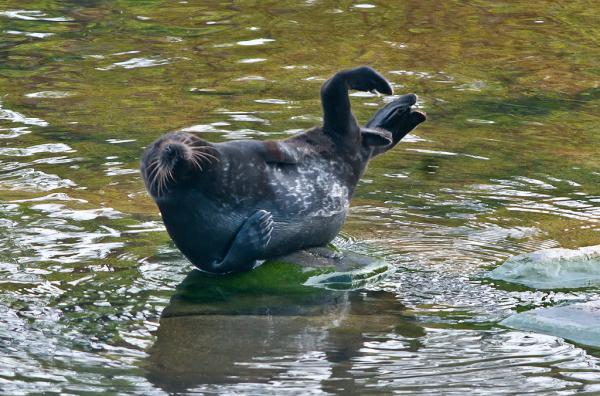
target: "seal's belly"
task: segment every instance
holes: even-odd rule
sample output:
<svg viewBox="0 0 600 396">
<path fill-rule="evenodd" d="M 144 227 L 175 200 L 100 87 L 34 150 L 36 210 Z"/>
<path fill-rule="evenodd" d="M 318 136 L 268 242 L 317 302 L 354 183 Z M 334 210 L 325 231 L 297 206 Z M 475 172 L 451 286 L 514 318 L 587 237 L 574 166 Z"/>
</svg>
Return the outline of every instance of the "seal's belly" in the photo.
<svg viewBox="0 0 600 396">
<path fill-rule="evenodd" d="M 349 206 L 351 192 L 346 184 L 338 175 L 334 173 L 332 168 L 340 165 L 322 160 L 314 160 L 300 166 L 273 166 L 268 171 L 268 185 L 272 198 L 270 203 L 274 210 L 284 218 L 288 217 L 301 221 L 304 217 L 325 218 L 336 217 L 345 212 Z"/>
<path fill-rule="evenodd" d="M 281 166 L 270 167 L 268 181 L 272 199 L 259 203 L 260 209 L 268 210 L 272 213 L 275 223 L 275 228 L 267 250 L 267 256 L 276 256 L 307 247 L 324 245 L 332 240 L 342 227 L 349 207 L 351 191 L 344 182 L 331 168 L 340 164 L 331 164 L 324 160 L 313 160 L 306 164 L 291 167 Z"/>
<path fill-rule="evenodd" d="M 345 220 L 346 210 L 329 211 L 326 217 L 315 212 L 301 217 L 290 216 L 289 212 L 282 212 L 273 207 L 269 207 L 273 202 L 264 202 L 251 210 L 244 209 L 232 210 L 220 208 L 207 209 L 212 204 L 199 205 L 188 211 L 176 211 L 177 215 L 172 216 L 173 211 L 163 211 L 163 220 L 171 237 L 179 249 L 197 266 L 221 260 L 226 254 L 239 230 L 246 219 L 259 209 L 270 210 L 274 220 L 274 227 L 270 241 L 266 248 L 262 259 L 271 258 L 304 248 L 324 245 L 331 241 L 340 230 Z"/>
<path fill-rule="evenodd" d="M 217 202 L 213 202 L 195 194 L 191 194 L 171 205 L 159 205 L 166 229 L 178 248 L 197 266 L 221 260 L 226 253 L 228 248 L 244 220 L 248 217 L 246 212 L 226 210 Z"/>
<path fill-rule="evenodd" d="M 220 260 L 225 256 L 235 237 L 245 220 L 258 210 L 270 211 L 274 221 L 274 228 L 271 239 L 262 258 L 270 258 L 303 248 L 324 245 L 333 239 L 343 225 L 349 205 L 351 191 L 331 169 L 332 164 L 323 162 L 313 161 L 306 164 L 289 166 L 283 165 L 272 166 L 266 165 L 261 169 L 256 169 L 263 177 L 254 176 L 250 178 L 228 177 L 221 179 L 223 190 L 230 192 L 211 195 L 199 192 L 187 194 L 170 207 L 161 207 L 164 222 L 169 233 L 179 249 L 196 265 Z"/>
<path fill-rule="evenodd" d="M 279 222 L 275 220 L 275 225 L 271 240 L 267 247 L 264 259 L 280 256 L 291 252 L 297 250 L 305 248 L 325 245 L 331 241 L 341 229 L 346 217 L 346 212 L 327 217 L 311 217 L 298 221 Z"/>
<path fill-rule="evenodd" d="M 240 175 L 237 168 L 229 167 L 227 172 L 220 179 L 222 192 L 207 198 L 219 206 L 211 209 L 219 212 L 221 216 L 242 215 L 249 216 L 255 211 L 260 209 L 269 211 L 273 215 L 275 222 L 288 223 L 296 225 L 303 223 L 311 224 L 331 221 L 337 223 L 340 217 L 344 218 L 349 205 L 352 191 L 342 176 L 348 172 L 339 162 L 314 157 L 300 164 L 282 164 L 256 163 L 248 166 L 245 176 Z"/>
</svg>

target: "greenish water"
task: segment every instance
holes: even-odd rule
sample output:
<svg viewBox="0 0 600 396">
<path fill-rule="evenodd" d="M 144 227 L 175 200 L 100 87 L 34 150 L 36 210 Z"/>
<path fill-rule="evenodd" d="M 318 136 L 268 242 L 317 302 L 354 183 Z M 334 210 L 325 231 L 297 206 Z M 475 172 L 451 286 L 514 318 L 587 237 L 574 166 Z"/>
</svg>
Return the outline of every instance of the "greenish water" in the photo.
<svg viewBox="0 0 600 396">
<path fill-rule="evenodd" d="M 49 393 L 122 393 L 157 394 L 184 392 L 268 394 L 303 393 L 403 393 L 436 394 L 600 392 L 599 354 L 554 337 L 508 330 L 497 324 L 511 313 L 564 301 L 597 300 L 598 290 L 545 292 L 495 285 L 480 279 L 481 273 L 514 255 L 550 247 L 575 247 L 600 244 L 600 163 L 596 157 L 600 136 L 600 6 L 592 1 L 420 1 L 384 2 L 268 1 L 250 2 L 118 0 L 42 1 L 0 1 L 0 340 L 0 390 L 2 394 Z M 168 239 L 154 205 L 144 191 L 137 169 L 142 148 L 164 132 L 185 129 L 210 140 L 282 138 L 320 122 L 319 85 L 338 69 L 368 63 L 391 79 L 397 93 L 416 92 L 429 119 L 394 150 L 374 160 L 357 190 L 350 216 L 337 245 L 352 251 L 382 256 L 399 271 L 369 292 L 310 293 L 270 287 L 259 296 L 244 288 L 217 289 L 223 299 L 267 298 L 275 297 L 279 310 L 226 310 L 219 299 L 204 299 L 200 315 L 160 317 L 163 311 L 176 312 L 182 297 L 206 286 Z M 389 98 L 361 94 L 353 97 L 354 112 L 362 122 Z"/>
</svg>

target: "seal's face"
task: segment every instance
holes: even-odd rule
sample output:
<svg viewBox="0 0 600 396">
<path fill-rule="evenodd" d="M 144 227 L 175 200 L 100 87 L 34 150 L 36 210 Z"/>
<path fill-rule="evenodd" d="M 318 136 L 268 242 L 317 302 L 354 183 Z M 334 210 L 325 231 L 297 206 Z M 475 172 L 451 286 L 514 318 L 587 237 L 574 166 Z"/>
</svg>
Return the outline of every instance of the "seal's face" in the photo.
<svg viewBox="0 0 600 396">
<path fill-rule="evenodd" d="M 147 189 L 155 199 L 162 198 L 177 184 L 188 178 L 195 172 L 201 172 L 204 165 L 217 159 L 215 150 L 205 142 L 192 135 L 180 132 L 168 134 L 159 139 L 147 148 L 142 158 L 141 167 L 143 178 Z"/>
</svg>

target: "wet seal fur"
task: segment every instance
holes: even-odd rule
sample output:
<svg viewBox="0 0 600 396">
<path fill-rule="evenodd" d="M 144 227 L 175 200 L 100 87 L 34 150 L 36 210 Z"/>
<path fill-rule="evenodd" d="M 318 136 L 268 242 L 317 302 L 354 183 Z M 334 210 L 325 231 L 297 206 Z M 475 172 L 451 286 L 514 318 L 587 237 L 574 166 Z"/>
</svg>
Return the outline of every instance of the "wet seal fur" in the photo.
<svg viewBox="0 0 600 396">
<path fill-rule="evenodd" d="M 418 98 L 413 94 L 403 95 L 380 109 L 362 129 L 351 112 L 348 89 L 392 94 L 392 89 L 386 79 L 368 66 L 338 72 L 321 87 L 321 95 L 324 117 L 323 125 L 284 140 L 263 141 L 245 140 L 217 143 L 207 142 L 194 135 L 181 132 L 166 134 L 149 146 L 142 156 L 141 171 L 146 188 L 159 207 L 166 229 L 178 248 L 197 267 L 208 272 L 221 273 L 250 269 L 257 261 L 276 257 L 301 249 L 325 245 L 333 239 L 343 225 L 354 190 L 370 159 L 392 148 L 408 133 L 427 118 L 424 114 L 411 108 Z"/>
</svg>

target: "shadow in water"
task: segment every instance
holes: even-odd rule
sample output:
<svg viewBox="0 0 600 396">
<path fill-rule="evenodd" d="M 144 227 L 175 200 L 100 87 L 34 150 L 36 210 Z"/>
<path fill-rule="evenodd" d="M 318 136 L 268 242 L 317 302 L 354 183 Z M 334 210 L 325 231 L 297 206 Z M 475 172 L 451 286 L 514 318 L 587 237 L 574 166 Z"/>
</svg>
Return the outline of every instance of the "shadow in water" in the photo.
<svg viewBox="0 0 600 396">
<path fill-rule="evenodd" d="M 313 378 L 323 390 L 353 389 L 357 386 L 351 371 L 353 358 L 359 355 L 367 337 L 391 337 L 396 335 L 409 339 L 409 349 L 418 350 L 420 345 L 418 339 L 426 333 L 411 317 L 403 315 L 404 307 L 391 292 L 327 290 L 303 285 L 308 276 L 305 269 L 280 263 L 268 263 L 251 272 L 223 277 L 217 277 L 196 271 L 191 271 L 180 285 L 162 315 L 156 341 L 151 349 L 147 366 L 147 378 L 155 385 L 169 392 L 176 392 L 208 384 L 273 382 L 294 377 Z"/>
</svg>

